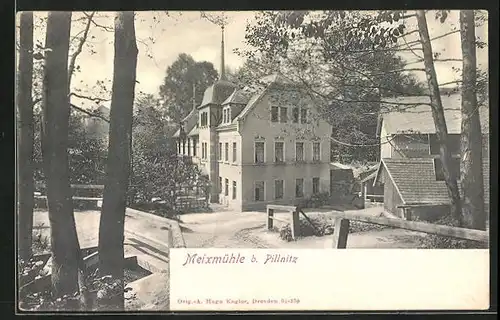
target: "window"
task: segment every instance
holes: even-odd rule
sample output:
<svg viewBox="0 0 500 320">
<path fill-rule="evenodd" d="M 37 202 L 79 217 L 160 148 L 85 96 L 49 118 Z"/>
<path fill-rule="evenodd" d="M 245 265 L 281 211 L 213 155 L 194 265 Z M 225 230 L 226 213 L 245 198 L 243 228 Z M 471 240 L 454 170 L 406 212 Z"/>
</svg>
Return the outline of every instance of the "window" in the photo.
<svg viewBox="0 0 500 320">
<path fill-rule="evenodd" d="M 298 198 L 303 197 L 303 180 L 302 178 L 300 179 L 296 179 L 295 190 L 295 196 Z"/>
<path fill-rule="evenodd" d="M 193 156 L 197 156 L 197 140 L 195 139 L 193 139 Z"/>
<path fill-rule="evenodd" d="M 299 110 L 301 111 L 301 123 L 303 124 L 307 123 L 307 109 L 303 109 Z"/>
<path fill-rule="evenodd" d="M 207 144 L 206 142 L 202 142 L 202 159 L 207 159 Z"/>
<path fill-rule="evenodd" d="M 318 194 L 319 192 L 319 177 L 313 177 L 312 180 L 312 190 L 313 194 Z"/>
<path fill-rule="evenodd" d="M 228 196 L 229 192 L 229 181 L 226 177 L 225 182 L 225 188 L 224 195 L 227 196 Z"/>
<path fill-rule="evenodd" d="M 275 180 L 275 193 L 274 195 L 275 199 L 283 199 L 284 191 L 284 187 L 283 180 Z"/>
<path fill-rule="evenodd" d="M 225 157 L 224 157 L 226 162 L 230 161 L 229 160 L 229 144 L 227 141 L 225 144 Z"/>
<path fill-rule="evenodd" d="M 185 139 L 182 143 L 182 154 L 185 155 L 186 153 L 186 149 L 185 151 L 186 144 Z"/>
<path fill-rule="evenodd" d="M 226 123 L 227 121 L 226 114 L 227 116 L 227 109 L 223 109 L 223 123 Z"/>
<path fill-rule="evenodd" d="M 233 142 L 233 146 L 232 149 L 233 147 L 232 156 L 232 161 L 235 162 L 237 161 L 237 146 L 236 142 Z"/>
<path fill-rule="evenodd" d="M 437 181 L 445 181 L 444 173 L 442 164 L 441 159 L 437 158 L 434 159 L 434 169 Z M 450 166 L 451 173 L 454 174 L 458 181 L 459 179 L 460 181 L 460 159 L 458 158 L 452 158 L 452 160 Z"/>
<path fill-rule="evenodd" d="M 298 107 L 294 107 L 292 110 L 292 122 L 294 123 L 298 123 L 299 121 L 299 109 Z"/>
<path fill-rule="evenodd" d="M 317 161 L 316 162 L 320 161 L 320 143 L 318 142 L 314 142 L 313 145 L 313 161 Z"/>
<path fill-rule="evenodd" d="M 271 107 L 271 121 L 274 122 L 278 122 L 278 107 Z"/>
<path fill-rule="evenodd" d="M 255 163 L 264 163 L 264 142 L 255 142 Z"/>
<path fill-rule="evenodd" d="M 285 107 L 280 107 L 280 122 L 282 123 L 286 123 L 287 121 L 287 108 Z"/>
<path fill-rule="evenodd" d="M 275 162 L 278 163 L 283 163 L 284 161 L 284 142 L 275 142 Z"/>
<path fill-rule="evenodd" d="M 303 162 L 304 160 L 304 143 L 302 142 L 296 142 L 296 146 L 295 151 L 296 152 L 295 157 L 296 162 Z"/>
<path fill-rule="evenodd" d="M 187 142 L 187 153 L 190 157 L 191 153 L 191 139 L 188 139 Z"/>
<path fill-rule="evenodd" d="M 230 123 L 231 121 L 231 117 L 230 110 L 232 109 L 228 108 L 226 110 L 227 115 L 226 113 L 226 117 L 227 123 Z"/>
<path fill-rule="evenodd" d="M 200 126 L 203 127 L 208 125 L 208 113 L 206 112 L 202 112 L 200 116 Z"/>
<path fill-rule="evenodd" d="M 255 201 L 264 201 L 264 191 L 265 186 L 264 181 L 258 181 L 256 182 L 255 183 Z"/>
<path fill-rule="evenodd" d="M 236 199 L 237 189 L 236 181 L 233 181 L 232 184 L 232 199 Z"/>
<path fill-rule="evenodd" d="M 217 157 L 217 158 L 220 162 L 222 159 L 222 143 L 219 143 L 219 147 Z"/>
<path fill-rule="evenodd" d="M 219 193 L 222 193 L 222 177 L 219 177 Z"/>
</svg>

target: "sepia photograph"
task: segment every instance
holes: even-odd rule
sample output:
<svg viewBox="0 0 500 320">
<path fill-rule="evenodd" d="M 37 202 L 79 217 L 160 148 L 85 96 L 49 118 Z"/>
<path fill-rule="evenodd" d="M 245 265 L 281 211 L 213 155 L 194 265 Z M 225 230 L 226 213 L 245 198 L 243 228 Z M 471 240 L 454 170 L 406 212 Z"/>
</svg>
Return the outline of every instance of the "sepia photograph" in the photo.
<svg viewBox="0 0 500 320">
<path fill-rule="evenodd" d="M 57 312 L 166 311 L 174 310 L 171 286 L 176 286 L 175 310 L 231 308 L 245 310 L 295 306 L 302 311 L 311 307 L 300 303 L 307 291 L 286 289 L 291 296 L 275 298 L 260 294 L 236 297 L 208 295 L 193 300 L 179 293 L 196 292 L 196 277 L 223 278 L 226 266 L 262 262 L 263 266 L 239 275 L 243 281 L 259 282 L 258 277 L 268 265 L 274 275 L 291 273 L 283 268 L 311 261 L 316 248 L 326 255 L 339 249 L 386 250 L 419 249 L 430 253 L 440 249 L 489 252 L 490 183 L 490 157 L 488 35 L 488 12 L 484 10 L 426 10 L 320 11 L 83 11 L 18 12 L 16 16 L 16 200 L 17 313 Z M 173 272 L 196 265 L 217 269 L 205 271 Z M 262 257 L 244 253 L 237 250 L 261 249 Z"/>
</svg>

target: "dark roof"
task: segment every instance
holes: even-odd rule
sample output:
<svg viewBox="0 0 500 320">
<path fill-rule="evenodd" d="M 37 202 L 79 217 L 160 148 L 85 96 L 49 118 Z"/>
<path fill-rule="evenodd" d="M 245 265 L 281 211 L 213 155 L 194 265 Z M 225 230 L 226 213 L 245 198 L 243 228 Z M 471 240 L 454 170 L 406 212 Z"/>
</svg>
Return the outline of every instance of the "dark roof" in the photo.
<svg viewBox="0 0 500 320">
<path fill-rule="evenodd" d="M 386 170 L 390 178 L 393 182 L 404 203 L 407 204 L 447 204 L 450 202 L 446 185 L 444 181 L 437 181 L 434 169 L 434 163 L 432 158 L 409 158 L 399 159 L 388 158 L 382 159 L 374 182 L 378 182 L 382 170 Z"/>
<path fill-rule="evenodd" d="M 189 114 L 184 118 L 183 117 L 182 121 L 184 124 L 184 129 L 186 134 L 187 134 L 195 127 L 198 120 L 198 112 L 194 107 Z M 174 137 L 179 137 L 180 135 L 180 129 L 181 128 L 177 129 L 173 136 Z"/>
<path fill-rule="evenodd" d="M 199 107 L 203 107 L 209 104 L 216 104 L 221 105 L 231 94 L 236 89 L 236 85 L 228 81 L 224 80 L 217 80 L 213 85 L 209 87 L 205 90 L 202 102 Z"/>
<path fill-rule="evenodd" d="M 245 105 L 249 102 L 252 93 L 244 89 L 235 89 L 231 95 L 222 103 L 222 105 L 231 104 L 229 103 L 236 104 L 241 104 Z"/>
<path fill-rule="evenodd" d="M 430 105 L 430 97 L 426 96 L 410 96 L 406 97 L 400 97 L 389 99 L 384 99 L 385 102 L 413 104 L 415 102 L 415 106 L 387 104 L 381 103 L 381 120 L 385 129 L 388 134 L 395 134 L 412 132 L 426 134 L 431 134 L 435 133 L 435 128 Z M 461 132 L 461 94 L 442 95 L 441 98 L 444 110 L 448 133 L 457 134 Z M 489 108 L 482 105 L 479 109 L 481 125 L 483 134 L 489 133 Z M 380 121 L 376 132 L 380 133 L 382 123 Z M 386 111 L 397 107 L 399 111 Z"/>
</svg>

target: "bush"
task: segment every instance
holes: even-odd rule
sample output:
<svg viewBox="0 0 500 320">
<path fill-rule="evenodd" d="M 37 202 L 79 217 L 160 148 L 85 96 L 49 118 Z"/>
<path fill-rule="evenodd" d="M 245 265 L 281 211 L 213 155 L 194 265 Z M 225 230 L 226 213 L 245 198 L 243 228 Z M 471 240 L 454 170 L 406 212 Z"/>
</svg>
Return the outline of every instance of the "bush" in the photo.
<svg viewBox="0 0 500 320">
<path fill-rule="evenodd" d="M 419 239 L 420 244 L 420 248 L 425 249 L 488 249 L 488 244 L 475 241 L 458 239 L 450 237 L 446 237 L 430 234 L 426 234 L 425 236 Z M 449 216 L 447 216 L 436 221 L 435 224 L 451 226 L 456 226 L 456 222 Z"/>
</svg>

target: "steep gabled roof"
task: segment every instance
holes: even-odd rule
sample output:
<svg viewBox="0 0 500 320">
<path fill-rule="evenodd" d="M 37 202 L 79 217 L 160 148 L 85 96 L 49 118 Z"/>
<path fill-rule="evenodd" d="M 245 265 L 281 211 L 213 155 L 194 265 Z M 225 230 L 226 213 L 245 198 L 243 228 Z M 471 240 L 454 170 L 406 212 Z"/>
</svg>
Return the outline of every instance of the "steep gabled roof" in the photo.
<svg viewBox="0 0 500 320">
<path fill-rule="evenodd" d="M 404 158 L 400 159 L 385 158 L 381 160 L 375 179 L 374 184 L 380 181 L 380 176 L 383 170 L 387 172 L 389 177 L 400 195 L 404 204 L 448 204 L 450 201 L 446 185 L 444 181 L 437 181 L 434 169 L 434 163 L 432 158 Z"/>
<path fill-rule="evenodd" d="M 383 100 L 392 103 L 417 104 L 413 106 L 402 105 L 398 107 L 394 104 L 381 104 L 381 109 L 405 109 L 397 111 L 382 112 L 379 121 L 376 134 L 380 134 L 382 124 L 388 134 L 395 134 L 413 132 L 425 134 L 431 134 L 435 133 L 435 128 L 431 108 L 428 104 L 430 103 L 430 97 L 426 96 L 409 96 L 407 97 L 400 97 Z M 461 94 L 453 94 L 449 95 L 442 95 L 441 98 L 444 110 L 448 133 L 457 134 L 461 132 Z M 482 105 L 479 109 L 481 125 L 483 134 L 489 134 L 489 108 Z"/>
<path fill-rule="evenodd" d="M 252 93 L 247 90 L 243 89 L 235 89 L 231 95 L 222 103 L 222 105 L 226 105 L 231 103 L 234 104 L 241 104 L 246 105 L 249 101 L 251 98 Z"/>
<path fill-rule="evenodd" d="M 182 120 L 186 134 L 188 133 L 195 127 L 198 120 L 198 113 L 197 109 L 193 108 L 189 114 L 184 118 Z M 180 129 L 181 128 L 177 129 L 173 136 L 174 137 L 179 137 L 180 135 Z"/>
<path fill-rule="evenodd" d="M 224 80 L 219 80 L 205 90 L 202 102 L 199 108 L 203 107 L 210 104 L 216 104 L 220 105 L 227 99 L 236 88 L 236 85 L 228 81 Z"/>
</svg>

